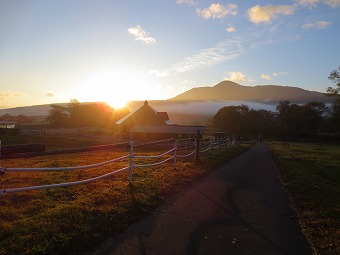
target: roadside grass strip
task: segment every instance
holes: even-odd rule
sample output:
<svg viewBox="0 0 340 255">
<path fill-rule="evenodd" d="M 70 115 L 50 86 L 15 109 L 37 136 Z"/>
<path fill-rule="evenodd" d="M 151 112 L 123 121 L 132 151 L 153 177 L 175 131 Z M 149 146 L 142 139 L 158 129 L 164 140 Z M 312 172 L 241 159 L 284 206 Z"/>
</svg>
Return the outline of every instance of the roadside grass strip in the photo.
<svg viewBox="0 0 340 255">
<path fill-rule="evenodd" d="M 286 189 L 290 194 L 299 217 L 300 223 L 306 236 L 311 243 L 315 251 L 315 254 L 330 255 L 340 254 L 340 146 L 311 143 L 290 143 L 288 147 L 283 147 L 281 142 L 272 142 L 270 146 L 276 165 Z"/>
</svg>

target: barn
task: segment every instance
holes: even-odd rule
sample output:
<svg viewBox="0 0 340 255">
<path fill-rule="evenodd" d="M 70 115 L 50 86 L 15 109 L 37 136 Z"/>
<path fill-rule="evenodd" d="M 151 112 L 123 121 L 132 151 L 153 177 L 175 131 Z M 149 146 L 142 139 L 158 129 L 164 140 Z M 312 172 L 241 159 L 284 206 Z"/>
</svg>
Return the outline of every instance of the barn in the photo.
<svg viewBox="0 0 340 255">
<path fill-rule="evenodd" d="M 138 109 L 124 117 L 115 123 L 119 134 L 123 136 L 129 137 L 131 139 L 145 140 L 149 140 L 169 138 L 182 138 L 195 137 L 198 132 L 202 135 L 204 133 L 205 127 L 203 126 L 190 126 L 178 125 L 170 120 L 167 112 L 159 112 L 153 108 L 149 104 L 146 100 L 143 105 Z"/>
</svg>

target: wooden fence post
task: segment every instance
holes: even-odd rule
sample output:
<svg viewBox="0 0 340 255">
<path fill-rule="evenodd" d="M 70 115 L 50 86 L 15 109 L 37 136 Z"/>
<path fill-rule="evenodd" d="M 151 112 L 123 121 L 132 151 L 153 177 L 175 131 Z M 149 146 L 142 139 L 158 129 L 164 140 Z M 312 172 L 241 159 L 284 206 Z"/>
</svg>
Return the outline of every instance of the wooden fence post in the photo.
<svg viewBox="0 0 340 255">
<path fill-rule="evenodd" d="M 200 130 L 197 130 L 196 139 L 195 154 L 195 159 L 198 160 L 199 160 L 200 156 L 199 157 L 200 145 Z"/>
<path fill-rule="evenodd" d="M 176 170 L 177 156 L 177 140 L 175 140 L 174 147 L 174 170 Z"/>
<path fill-rule="evenodd" d="M 133 154 L 133 150 L 134 142 L 132 141 L 129 142 L 130 149 L 129 160 L 130 158 L 129 163 L 129 183 L 132 183 L 132 179 L 133 167 L 133 159 L 134 155 Z"/>
</svg>

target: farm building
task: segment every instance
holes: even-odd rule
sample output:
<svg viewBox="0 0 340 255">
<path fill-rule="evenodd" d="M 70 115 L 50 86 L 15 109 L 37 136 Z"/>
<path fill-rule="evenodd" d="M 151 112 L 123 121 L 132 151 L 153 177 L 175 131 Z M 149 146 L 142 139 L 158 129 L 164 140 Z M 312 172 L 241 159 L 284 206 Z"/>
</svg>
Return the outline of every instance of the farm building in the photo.
<svg viewBox="0 0 340 255">
<path fill-rule="evenodd" d="M 0 121 L 0 134 L 16 134 L 18 133 L 18 129 L 17 124 L 16 122 L 4 121 Z"/>
<path fill-rule="evenodd" d="M 158 112 L 148 104 L 148 101 L 145 101 L 142 107 L 131 113 L 120 120 L 116 122 L 117 129 L 119 134 L 127 136 L 134 139 L 151 139 L 176 138 L 180 138 L 195 137 L 198 130 L 200 134 L 203 134 L 205 127 L 203 126 L 188 126 L 178 125 L 174 123 L 170 120 L 167 112 Z"/>
</svg>

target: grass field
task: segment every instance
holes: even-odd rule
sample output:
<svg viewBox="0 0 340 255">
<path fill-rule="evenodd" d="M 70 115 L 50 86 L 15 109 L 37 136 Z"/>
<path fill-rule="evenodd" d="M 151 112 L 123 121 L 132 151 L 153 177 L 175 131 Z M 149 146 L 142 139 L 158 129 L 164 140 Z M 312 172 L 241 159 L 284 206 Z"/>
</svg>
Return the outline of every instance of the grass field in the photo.
<svg viewBox="0 0 340 255">
<path fill-rule="evenodd" d="M 290 193 L 297 211 L 304 233 L 311 243 L 315 250 L 315 254 L 325 255 L 336 254 L 340 254 L 340 146 L 336 146 L 315 144 L 291 143 L 289 147 L 282 147 L 282 143 L 271 143 L 270 147 L 285 187 Z"/>
<path fill-rule="evenodd" d="M 137 220 L 149 213 L 169 196 L 183 189 L 191 182 L 211 172 L 219 165 L 235 157 L 248 149 L 251 145 L 242 145 L 214 152 L 211 156 L 205 156 L 198 162 L 193 159 L 179 159 L 176 171 L 171 162 L 157 167 L 150 167 L 134 169 L 133 184 L 129 186 L 128 177 L 128 172 L 123 172 L 108 178 L 87 184 L 68 187 L 16 193 L 0 196 L 0 254 L 77 254 L 93 249 L 109 238 L 115 235 Z M 126 160 L 119 163 L 104 166 L 94 169 L 55 173 L 28 172 L 14 173 L 8 173 L 0 176 L 0 189 L 73 181 L 94 177 L 127 166 Z M 5 159 L 0 161 L 1 167 L 53 167 L 86 165 L 109 160 L 127 154 L 126 150 L 122 151 L 99 151 L 17 159 Z M 157 154 L 161 151 L 148 151 L 148 153 Z M 60 146 L 64 147 L 67 141 L 61 142 Z M 136 154 L 142 152 L 137 150 Z"/>
<path fill-rule="evenodd" d="M 102 145 L 103 143 L 99 143 L 95 141 L 88 140 L 72 139 L 58 138 L 38 136 L 26 136 L 6 135 L 0 134 L 0 140 L 3 146 L 4 145 L 21 144 L 25 144 L 38 143 L 45 144 L 46 150 L 51 150 L 69 148 L 77 148 L 91 146 Z"/>
</svg>

